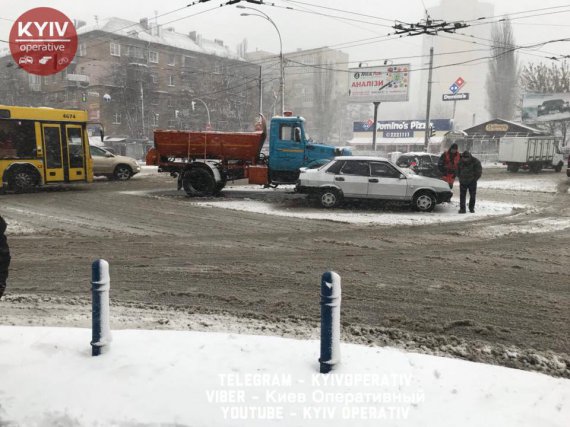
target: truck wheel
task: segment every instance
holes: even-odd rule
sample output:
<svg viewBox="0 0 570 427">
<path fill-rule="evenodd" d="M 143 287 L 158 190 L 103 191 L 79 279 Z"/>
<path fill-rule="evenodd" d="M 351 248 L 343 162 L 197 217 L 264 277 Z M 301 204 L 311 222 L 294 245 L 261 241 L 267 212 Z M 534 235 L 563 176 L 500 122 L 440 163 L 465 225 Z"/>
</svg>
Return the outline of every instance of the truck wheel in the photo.
<svg viewBox="0 0 570 427">
<path fill-rule="evenodd" d="M 215 185 L 215 189 L 214 193 L 215 195 L 219 195 L 219 194 L 226 185 L 227 181 L 223 181 Z"/>
<path fill-rule="evenodd" d="M 561 172 L 563 165 L 563 164 L 561 161 L 559 164 L 554 167 L 555 172 Z"/>
<path fill-rule="evenodd" d="M 413 195 L 413 209 L 422 212 L 431 212 L 435 208 L 437 201 L 435 196 L 433 193 L 425 191 L 421 191 Z"/>
<path fill-rule="evenodd" d="M 534 163 L 529 166 L 530 172 L 532 173 L 539 174 L 542 169 L 542 165 L 539 163 Z"/>
<path fill-rule="evenodd" d="M 321 191 L 319 200 L 322 207 L 329 209 L 329 208 L 333 208 L 339 205 L 342 200 L 342 197 L 339 191 L 331 188 L 332 189 L 325 189 Z"/>
<path fill-rule="evenodd" d="M 510 163 L 507 166 L 507 170 L 510 172 L 514 173 L 518 172 L 520 166 L 518 164 Z"/>
<path fill-rule="evenodd" d="M 216 185 L 213 177 L 207 170 L 200 168 L 194 168 L 184 173 L 182 181 L 182 186 L 187 194 L 192 197 L 205 197 L 212 196 L 214 193 Z"/>
</svg>

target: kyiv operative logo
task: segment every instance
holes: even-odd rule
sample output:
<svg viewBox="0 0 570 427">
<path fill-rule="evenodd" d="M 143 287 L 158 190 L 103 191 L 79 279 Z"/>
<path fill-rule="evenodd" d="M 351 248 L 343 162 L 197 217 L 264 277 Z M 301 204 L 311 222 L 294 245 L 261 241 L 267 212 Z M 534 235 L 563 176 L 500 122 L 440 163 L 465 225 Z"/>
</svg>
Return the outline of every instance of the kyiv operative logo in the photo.
<svg viewBox="0 0 570 427">
<path fill-rule="evenodd" d="M 74 57 L 77 49 L 77 34 L 73 24 L 67 16 L 55 9 L 46 7 L 38 7 L 30 10 L 21 15 L 13 24 L 10 34 L 10 49 L 15 62 L 20 67 L 32 74 L 43 76 L 58 73 L 66 68 Z"/>
</svg>

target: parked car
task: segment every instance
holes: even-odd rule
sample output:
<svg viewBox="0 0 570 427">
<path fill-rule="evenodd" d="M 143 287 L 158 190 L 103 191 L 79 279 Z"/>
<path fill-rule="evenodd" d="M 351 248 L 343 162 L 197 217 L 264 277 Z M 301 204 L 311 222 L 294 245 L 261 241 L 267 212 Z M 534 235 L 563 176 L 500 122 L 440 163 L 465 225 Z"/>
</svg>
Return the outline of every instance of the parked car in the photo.
<svg viewBox="0 0 570 427">
<path fill-rule="evenodd" d="M 416 174 L 429 177 L 437 178 L 441 178 L 441 173 L 438 168 L 439 155 L 429 154 L 424 152 L 418 153 L 411 152 L 409 153 L 405 153 L 397 158 L 396 165 L 402 168 L 407 168 L 413 170 Z"/>
<path fill-rule="evenodd" d="M 140 172 L 141 168 L 135 159 L 124 156 L 116 155 L 101 147 L 90 145 L 90 149 L 93 160 L 93 171 L 95 176 L 105 176 L 110 179 L 123 180 L 128 180 L 134 175 Z"/>
<path fill-rule="evenodd" d="M 390 200 L 411 203 L 413 208 L 419 211 L 431 212 L 438 203 L 448 202 L 451 198 L 452 194 L 447 183 L 441 180 L 408 173 L 401 169 L 393 163 L 384 158 L 363 156 L 344 156 L 337 157 L 318 169 L 301 169 L 296 191 L 300 193 L 312 196 L 317 195 L 322 207 L 331 208 L 338 206 L 344 199 L 365 199 Z"/>
<path fill-rule="evenodd" d="M 538 116 L 550 114 L 570 111 L 570 104 L 562 99 L 555 99 L 551 100 L 544 101 L 541 105 L 538 106 L 537 115 Z"/>
<path fill-rule="evenodd" d="M 567 169 L 566 174 L 567 172 L 567 177 L 570 177 L 570 155 L 568 158 Z"/>
</svg>

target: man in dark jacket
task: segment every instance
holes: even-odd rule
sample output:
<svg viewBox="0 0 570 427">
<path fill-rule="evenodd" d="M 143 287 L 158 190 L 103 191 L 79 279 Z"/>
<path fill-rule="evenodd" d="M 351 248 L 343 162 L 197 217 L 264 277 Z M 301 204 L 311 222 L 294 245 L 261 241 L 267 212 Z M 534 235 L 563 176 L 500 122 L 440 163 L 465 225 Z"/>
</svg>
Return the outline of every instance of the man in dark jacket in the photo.
<svg viewBox="0 0 570 427">
<path fill-rule="evenodd" d="M 469 190 L 469 210 L 472 214 L 475 212 L 476 192 L 478 179 L 482 176 L 482 167 L 480 161 L 469 153 L 469 150 L 462 153 L 458 166 L 458 176 L 460 184 L 460 208 L 459 213 L 462 214 L 466 213 L 466 194 Z"/>
<path fill-rule="evenodd" d="M 458 163 L 460 159 L 460 155 L 458 151 L 458 145 L 454 142 L 450 147 L 448 151 L 444 152 L 440 157 L 438 163 L 438 168 L 442 175 L 442 179 L 448 183 L 451 190 L 453 186 L 457 172 Z"/>
<path fill-rule="evenodd" d="M 11 258 L 10 253 L 5 234 L 6 229 L 7 225 L 4 219 L 0 215 L 0 299 L 4 293 L 6 286 L 6 282 L 8 275 L 8 270 Z"/>
</svg>

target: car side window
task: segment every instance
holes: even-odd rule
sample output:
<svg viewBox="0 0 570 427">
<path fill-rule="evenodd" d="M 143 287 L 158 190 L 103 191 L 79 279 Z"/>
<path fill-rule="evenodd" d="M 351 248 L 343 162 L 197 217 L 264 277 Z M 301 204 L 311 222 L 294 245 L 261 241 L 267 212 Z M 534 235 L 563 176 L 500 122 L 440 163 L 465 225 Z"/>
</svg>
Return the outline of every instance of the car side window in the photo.
<svg viewBox="0 0 570 427">
<path fill-rule="evenodd" d="M 341 174 L 348 175 L 366 176 L 370 176 L 370 172 L 369 165 L 368 161 L 348 160 L 345 164 L 341 170 Z"/>
<path fill-rule="evenodd" d="M 329 167 L 326 171 L 326 173 L 337 174 L 339 173 L 341 169 L 345 162 L 343 161 L 335 161 L 334 164 Z"/>
<path fill-rule="evenodd" d="M 102 150 L 96 147 L 91 146 L 90 149 L 92 157 L 93 156 L 99 157 L 103 157 L 105 156 L 105 152 Z"/>
<path fill-rule="evenodd" d="M 374 162 L 370 164 L 371 170 L 371 175 L 376 177 L 391 178 L 397 178 L 400 176 L 400 172 L 390 165 L 386 163 L 380 162 Z"/>
</svg>

